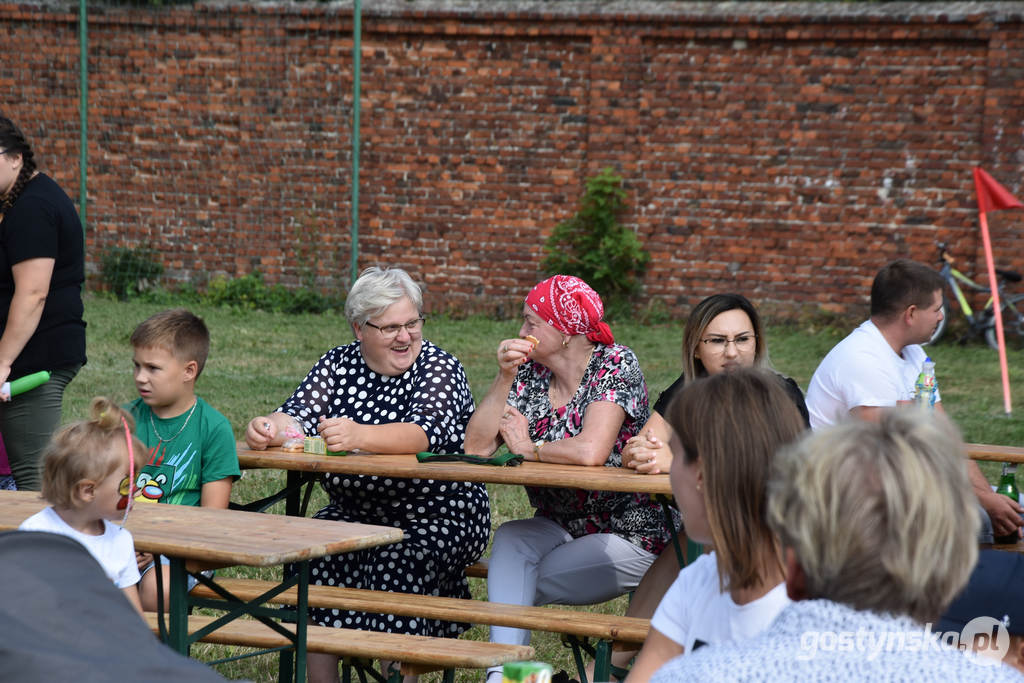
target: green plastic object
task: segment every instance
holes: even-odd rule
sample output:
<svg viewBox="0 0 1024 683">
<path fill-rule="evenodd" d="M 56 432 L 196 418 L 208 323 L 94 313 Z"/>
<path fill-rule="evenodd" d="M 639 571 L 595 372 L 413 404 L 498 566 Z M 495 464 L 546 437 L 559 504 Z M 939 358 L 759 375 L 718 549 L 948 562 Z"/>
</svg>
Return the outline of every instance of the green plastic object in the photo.
<svg viewBox="0 0 1024 683">
<path fill-rule="evenodd" d="M 47 371 L 39 371 L 9 382 L 4 382 L 0 389 L 0 393 L 13 397 L 36 388 L 50 380 L 50 373 Z"/>
<path fill-rule="evenodd" d="M 552 679 L 552 666 L 546 663 L 531 661 L 523 662 L 511 662 L 503 665 L 503 681 L 510 683 L 549 683 Z"/>
<path fill-rule="evenodd" d="M 436 454 L 428 452 L 421 452 L 417 454 L 417 460 L 422 463 L 437 462 L 463 462 L 473 464 L 477 464 L 497 466 L 517 466 L 523 462 L 523 457 L 514 453 L 508 452 L 494 457 L 463 454 Z"/>
</svg>

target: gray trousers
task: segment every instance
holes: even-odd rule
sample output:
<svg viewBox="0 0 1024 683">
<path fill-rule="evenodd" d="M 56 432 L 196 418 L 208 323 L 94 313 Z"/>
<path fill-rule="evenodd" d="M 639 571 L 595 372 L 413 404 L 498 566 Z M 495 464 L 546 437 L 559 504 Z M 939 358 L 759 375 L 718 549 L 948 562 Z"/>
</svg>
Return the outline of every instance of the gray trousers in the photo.
<svg viewBox="0 0 1024 683">
<path fill-rule="evenodd" d="M 558 524 L 546 518 L 536 517 L 503 523 L 495 533 L 489 564 L 487 584 L 489 601 L 522 605 L 566 604 L 581 605 L 600 603 L 635 589 L 656 556 L 614 534 L 598 533 L 575 539 Z M 492 642 L 511 644 L 529 644 L 529 630 L 492 626 L 489 633 Z"/>
<path fill-rule="evenodd" d="M 41 490 L 41 479 L 42 455 L 52 436 L 60 425 L 64 390 L 80 369 L 80 365 L 51 372 L 50 381 L 32 390 L 14 397 L 8 402 L 0 402 L 0 433 L 3 437 L 11 469 L 19 490 Z"/>
</svg>

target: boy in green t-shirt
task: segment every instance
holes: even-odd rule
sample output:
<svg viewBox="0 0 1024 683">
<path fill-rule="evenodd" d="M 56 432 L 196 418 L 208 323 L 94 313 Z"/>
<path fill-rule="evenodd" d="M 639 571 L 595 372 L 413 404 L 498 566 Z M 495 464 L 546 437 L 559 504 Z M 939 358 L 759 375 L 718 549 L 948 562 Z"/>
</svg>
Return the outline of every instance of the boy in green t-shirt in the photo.
<svg viewBox="0 0 1024 683">
<path fill-rule="evenodd" d="M 137 436 L 149 449 L 147 464 L 139 473 L 135 503 L 156 502 L 220 508 L 228 508 L 233 480 L 240 475 L 235 438 L 229 420 L 194 393 L 194 384 L 204 367 L 210 344 L 209 332 L 201 319 L 185 309 L 178 308 L 157 313 L 140 324 L 130 338 L 134 351 L 134 379 L 140 397 L 125 407 L 135 418 Z M 138 553 L 139 567 L 144 576 L 139 585 L 143 608 L 149 611 L 157 610 L 156 574 L 151 571 L 153 557 L 147 553 Z M 163 568 L 166 606 L 169 583 L 169 567 Z M 190 590 L 195 581 L 190 579 Z"/>
</svg>

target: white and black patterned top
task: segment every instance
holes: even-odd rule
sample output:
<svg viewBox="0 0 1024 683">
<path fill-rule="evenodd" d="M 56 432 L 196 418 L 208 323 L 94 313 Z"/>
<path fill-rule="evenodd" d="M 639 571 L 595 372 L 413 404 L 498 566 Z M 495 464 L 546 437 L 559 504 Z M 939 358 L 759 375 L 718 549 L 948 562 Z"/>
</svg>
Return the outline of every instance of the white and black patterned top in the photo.
<svg viewBox="0 0 1024 683">
<path fill-rule="evenodd" d="M 311 562 L 311 583 L 451 597 L 470 598 L 463 570 L 482 556 L 490 533 L 489 501 L 483 484 L 357 475 L 326 474 L 320 481 L 332 502 L 316 514 L 317 518 L 394 526 L 404 529 L 407 537 L 399 543 L 351 553 L 329 556 Z M 345 417 L 361 424 L 412 423 L 422 427 L 429 441 L 429 450 L 436 453 L 462 453 L 466 427 L 475 406 L 463 366 L 456 358 L 424 339 L 419 355 L 407 372 L 397 376 L 382 376 L 365 365 L 359 341 L 332 349 L 320 358 L 293 394 L 278 410 L 299 419 L 307 435 L 315 434 L 320 417 Z M 310 610 L 313 620 L 320 625 L 435 636 L 457 636 L 467 625 L 460 623 L 325 609 Z"/>
<path fill-rule="evenodd" d="M 344 417 L 361 424 L 413 423 L 422 427 L 429 441 L 429 451 L 436 453 L 458 453 L 462 451 L 466 427 L 473 410 L 473 398 L 461 363 L 453 356 L 424 339 L 420 353 L 409 370 L 398 376 L 381 375 L 370 369 L 364 361 L 359 341 L 332 349 L 322 356 L 292 395 L 278 410 L 299 419 L 308 435 L 316 434 L 319 418 Z"/>
<path fill-rule="evenodd" d="M 670 660 L 651 677 L 651 683 L 675 683 L 683 681 L 734 681 L 738 682 L 817 681 L 947 681 L 970 682 L 1024 681 L 1024 677 L 1005 664 L 977 664 L 973 659 L 942 643 L 945 636 L 907 617 L 856 610 L 846 605 L 826 600 L 806 600 L 787 605 L 767 629 L 754 638 L 705 646 Z"/>
<path fill-rule="evenodd" d="M 591 359 L 575 394 L 566 405 L 556 410 L 551 405 L 548 392 L 551 378 L 551 370 L 531 360 L 520 366 L 506 402 L 521 412 L 528 420 L 531 440 L 555 441 L 576 436 L 582 431 L 584 414 L 588 406 L 595 401 L 611 401 L 625 410 L 625 418 L 604 466 L 621 467 L 621 451 L 627 441 L 641 429 L 649 417 L 647 387 L 638 362 L 633 352 L 626 346 L 596 344 Z M 537 514 L 555 520 L 575 538 L 594 533 L 614 533 L 649 552 L 658 554 L 670 539 L 659 503 L 647 494 L 536 487 L 527 486 L 527 491 L 532 505 L 537 508 Z"/>
</svg>

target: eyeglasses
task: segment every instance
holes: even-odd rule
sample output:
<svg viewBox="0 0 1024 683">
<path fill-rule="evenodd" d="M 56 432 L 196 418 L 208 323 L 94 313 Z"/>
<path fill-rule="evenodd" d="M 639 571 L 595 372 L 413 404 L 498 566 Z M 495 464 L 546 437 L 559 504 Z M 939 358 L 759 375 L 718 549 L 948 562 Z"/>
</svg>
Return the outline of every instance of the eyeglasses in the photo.
<svg viewBox="0 0 1024 683">
<path fill-rule="evenodd" d="M 425 321 L 425 317 L 420 317 L 403 324 L 379 326 L 367 321 L 364 324 L 377 330 L 384 339 L 395 339 L 403 328 L 408 331 L 410 335 L 414 335 L 420 332 Z"/>
<path fill-rule="evenodd" d="M 731 339 L 722 336 L 705 338 L 701 340 L 704 345 L 710 349 L 713 353 L 724 354 L 727 348 L 729 343 L 734 343 L 738 351 L 748 351 L 754 348 L 757 336 L 751 333 L 743 333 Z"/>
</svg>

